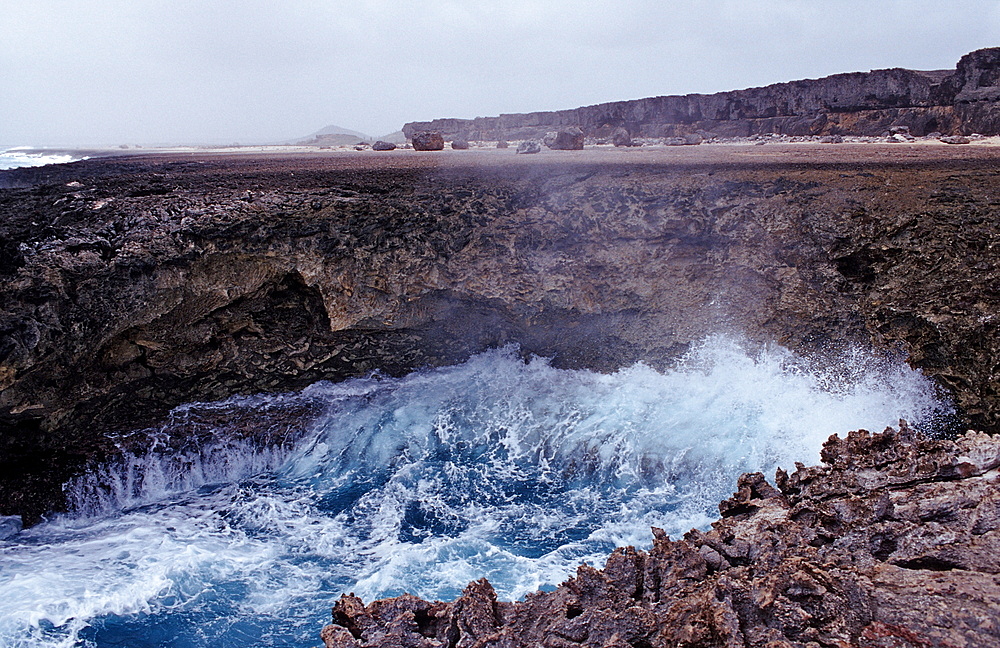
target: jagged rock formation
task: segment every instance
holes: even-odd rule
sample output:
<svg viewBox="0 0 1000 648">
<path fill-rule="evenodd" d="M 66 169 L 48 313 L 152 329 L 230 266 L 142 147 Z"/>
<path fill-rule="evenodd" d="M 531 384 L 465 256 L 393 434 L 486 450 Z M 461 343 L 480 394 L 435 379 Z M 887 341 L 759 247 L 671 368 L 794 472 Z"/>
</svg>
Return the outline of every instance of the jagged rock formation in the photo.
<svg viewBox="0 0 1000 648">
<path fill-rule="evenodd" d="M 616 128 L 625 127 L 632 136 L 653 137 L 675 137 L 703 130 L 725 137 L 772 133 L 795 135 L 880 135 L 892 126 L 907 126 L 915 136 L 937 131 L 946 134 L 1000 134 L 1000 48 L 978 50 L 962 57 L 954 71 L 915 71 L 900 68 L 840 74 L 816 80 L 802 80 L 743 90 L 704 95 L 663 96 L 629 101 L 620 101 L 560 111 L 505 115 L 471 119 L 443 119 L 405 124 L 403 131 L 407 137 L 424 130 L 436 130 L 445 134 L 462 133 L 472 140 L 525 139 L 543 137 L 546 132 L 576 125 L 591 137 L 610 137 Z"/>
<path fill-rule="evenodd" d="M 972 431 L 952 442 L 923 439 L 903 426 L 875 436 L 861 430 L 842 440 L 835 435 L 823 446 L 823 467 L 798 467 L 791 475 L 778 471 L 775 488 L 759 473 L 742 475 L 734 496 L 720 504 L 721 519 L 706 533 L 694 530 L 675 541 L 656 528 L 650 552 L 620 547 L 609 556 L 603 570 L 585 565 L 553 592 L 537 592 L 518 603 L 500 602 L 487 580 L 475 581 L 454 603 L 430 602 L 408 595 L 365 604 L 353 595 L 344 595 L 333 608 L 333 622 L 320 633 L 327 648 L 530 648 L 741 647 L 782 648 L 977 648 L 1000 645 L 1000 440 Z"/>
<path fill-rule="evenodd" d="M 113 432 L 149 426 L 176 404 L 246 393 L 291 390 L 321 379 L 337 380 L 378 370 L 397 375 L 421 366 L 454 363 L 486 348 L 514 342 L 563 366 L 610 370 L 640 360 L 663 367 L 705 335 L 725 328 L 807 353 L 828 353 L 856 342 L 902 353 L 955 396 L 963 426 L 1000 431 L 1000 283 L 996 153 L 988 147 L 831 147 L 818 145 L 785 151 L 749 146 L 735 154 L 713 146 L 657 151 L 597 151 L 527 156 L 481 151 L 436 156 L 184 157 L 110 159 L 0 173 L 0 332 L 0 512 L 24 514 L 28 521 L 64 504 L 61 483 L 91 462 L 117 453 Z"/>
</svg>

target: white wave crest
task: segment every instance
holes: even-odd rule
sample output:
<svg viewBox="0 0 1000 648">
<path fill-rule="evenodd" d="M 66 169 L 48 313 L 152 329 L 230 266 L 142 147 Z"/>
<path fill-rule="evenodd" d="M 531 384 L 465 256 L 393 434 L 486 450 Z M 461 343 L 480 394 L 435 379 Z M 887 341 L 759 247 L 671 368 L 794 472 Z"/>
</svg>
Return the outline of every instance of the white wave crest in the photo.
<svg viewBox="0 0 1000 648">
<path fill-rule="evenodd" d="M 191 427 L 194 409 L 216 408 L 196 420 L 217 425 L 227 411 L 245 427 L 251 409 L 255 425 L 296 409 L 288 404 L 324 402 L 325 412 L 278 447 L 227 440 L 224 427 L 197 451 L 183 446 L 171 452 L 171 428 L 163 428 L 164 443 L 106 468 L 71 486 L 80 511 L 0 539 L 0 646 L 127 645 L 161 632 L 186 645 L 208 645 L 237 631 L 245 644 L 314 645 L 321 610 L 346 590 L 370 598 L 408 591 L 429 598 L 452 598 L 472 579 L 488 576 L 502 597 L 511 599 L 566 578 L 582 560 L 598 564 L 615 545 L 649 546 L 654 524 L 675 535 L 710 522 L 741 472 L 815 462 L 824 439 L 859 427 L 877 431 L 904 418 L 918 424 L 948 412 L 927 380 L 909 368 L 856 352 L 829 366 L 817 367 L 781 348 L 750 349 L 736 340 L 709 337 L 671 370 L 660 372 L 639 364 L 611 374 L 555 369 L 543 358 L 524 363 L 512 348 L 485 353 L 456 366 L 418 372 L 399 379 L 371 378 L 314 385 L 300 394 L 242 399 L 179 411 L 175 423 Z"/>
</svg>

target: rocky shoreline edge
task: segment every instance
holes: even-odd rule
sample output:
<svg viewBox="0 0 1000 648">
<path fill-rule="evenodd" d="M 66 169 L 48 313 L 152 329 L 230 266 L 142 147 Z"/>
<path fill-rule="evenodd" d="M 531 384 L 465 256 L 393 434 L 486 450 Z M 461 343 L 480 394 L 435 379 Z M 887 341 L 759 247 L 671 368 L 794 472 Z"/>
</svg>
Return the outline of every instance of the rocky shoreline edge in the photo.
<svg viewBox="0 0 1000 648">
<path fill-rule="evenodd" d="M 843 439 L 834 434 L 823 446 L 821 467 L 797 465 L 793 474 L 778 470 L 773 486 L 760 472 L 740 476 L 737 493 L 719 505 L 721 517 L 708 532 L 693 530 L 674 541 L 656 527 L 651 551 L 620 547 L 610 554 L 603 569 L 582 564 L 575 575 L 551 592 L 536 592 L 520 602 L 500 602 L 486 578 L 471 583 L 455 602 L 432 602 L 408 595 L 365 603 L 351 593 L 340 597 L 321 636 L 326 648 L 467 648 L 544 646 L 550 648 L 755 647 L 778 648 L 916 648 L 1000 645 L 1000 439 L 973 430 L 953 440 L 929 439 L 901 423 L 876 435 L 860 429 Z"/>
<path fill-rule="evenodd" d="M 378 370 L 391 375 L 459 362 L 480 351 L 516 342 L 524 353 L 552 357 L 556 366 L 609 371 L 640 361 L 666 367 L 707 333 L 732 329 L 758 343 L 775 342 L 801 355 L 835 353 L 857 343 L 904 356 L 955 401 L 957 430 L 1000 431 L 998 372 L 1000 277 L 997 255 L 995 147 L 897 144 L 887 145 L 700 146 L 618 151 L 552 151 L 536 156 L 470 151 L 401 155 L 258 156 L 172 155 L 111 158 L 0 173 L 0 316 L 0 515 L 20 515 L 27 526 L 68 506 L 62 484 L 125 451 L 115 434 L 157 426 L 174 406 L 244 394 L 293 391 L 319 380 L 341 380 Z"/>
</svg>

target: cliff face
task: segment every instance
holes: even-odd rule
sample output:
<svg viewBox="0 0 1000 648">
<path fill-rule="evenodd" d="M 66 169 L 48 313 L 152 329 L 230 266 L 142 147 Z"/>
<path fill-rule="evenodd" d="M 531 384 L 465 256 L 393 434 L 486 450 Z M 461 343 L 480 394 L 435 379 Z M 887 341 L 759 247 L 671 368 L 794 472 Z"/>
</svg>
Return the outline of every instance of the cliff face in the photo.
<svg viewBox="0 0 1000 648">
<path fill-rule="evenodd" d="M 109 433 L 151 425 L 175 404 L 245 393 L 290 390 L 320 379 L 336 380 L 377 370 L 398 374 L 421 366 L 451 363 L 489 347 L 517 341 L 525 352 L 555 357 L 555 365 L 608 370 L 640 360 L 662 367 L 707 333 L 733 329 L 757 341 L 775 341 L 805 353 L 828 353 L 856 341 L 902 353 L 955 396 L 963 426 L 1000 431 L 1000 334 L 996 312 L 1000 312 L 995 157 L 990 148 L 893 146 L 889 151 L 816 146 L 783 153 L 748 147 L 740 154 L 699 146 L 682 155 L 660 152 L 564 152 L 531 157 L 475 152 L 301 158 L 108 159 L 0 174 L 0 242 L 0 508 L 29 518 L 63 505 L 61 483 L 88 463 L 117 452 Z"/>
<path fill-rule="evenodd" d="M 926 72 L 898 69 L 839 74 L 816 80 L 803 80 L 744 90 L 705 95 L 664 96 L 628 101 L 613 102 L 563 111 L 514 114 L 472 119 L 444 119 L 406 124 L 403 129 L 408 138 L 418 131 L 437 130 L 447 138 L 462 135 L 474 140 L 488 140 L 537 138 L 559 127 L 580 126 L 588 136 L 606 136 L 615 128 L 625 126 L 633 136 L 659 137 L 706 131 L 725 137 L 770 133 L 797 135 L 879 135 L 893 126 L 907 126 L 915 136 L 937 131 L 947 134 L 1000 134 L 1000 79 L 1000 48 L 979 50 L 962 57 L 955 71 Z"/>
<path fill-rule="evenodd" d="M 734 496 L 720 504 L 721 517 L 706 534 L 695 529 L 675 541 L 656 528 L 650 552 L 620 547 L 609 556 L 603 570 L 585 565 L 554 591 L 533 593 L 520 603 L 499 602 L 487 580 L 474 581 L 454 603 L 430 602 L 408 595 L 365 604 L 353 595 L 342 596 L 333 609 L 333 622 L 321 631 L 326 648 L 536 647 L 612 648 L 641 646 L 801 648 L 823 647 L 895 648 L 1000 646 L 1000 524 L 999 441 L 973 432 L 953 442 L 927 441 L 903 427 L 876 436 L 862 431 L 826 442 L 822 467 L 800 467 L 791 475 L 778 471 L 775 488 L 759 473 L 742 475 Z"/>
</svg>

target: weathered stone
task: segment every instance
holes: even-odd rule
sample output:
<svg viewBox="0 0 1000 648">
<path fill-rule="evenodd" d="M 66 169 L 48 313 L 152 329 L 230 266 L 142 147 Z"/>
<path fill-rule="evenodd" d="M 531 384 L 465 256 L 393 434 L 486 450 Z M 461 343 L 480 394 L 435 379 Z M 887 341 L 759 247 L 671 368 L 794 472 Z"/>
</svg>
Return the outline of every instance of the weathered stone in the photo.
<svg viewBox="0 0 1000 648">
<path fill-rule="evenodd" d="M 939 138 L 940 141 L 947 144 L 961 145 L 962 144 L 969 144 L 971 140 L 968 138 L 963 136 L 959 136 L 944 136 Z"/>
<path fill-rule="evenodd" d="M 444 139 L 441 133 L 436 131 L 424 131 L 413 134 L 411 140 L 414 150 L 421 151 L 436 151 L 444 149 Z"/>
<path fill-rule="evenodd" d="M 396 149 L 396 144 L 379 140 L 372 144 L 372 150 L 379 151 L 391 151 Z"/>
<path fill-rule="evenodd" d="M 456 150 L 466 150 L 470 148 L 469 142 L 463 137 L 460 136 L 453 139 L 451 143 L 451 147 Z"/>
<path fill-rule="evenodd" d="M 521 142 L 520 142 L 516 150 L 516 153 L 521 154 L 533 154 L 541 152 L 541 147 L 540 143 L 534 140 L 526 140 Z"/>
<path fill-rule="evenodd" d="M 619 127 L 612 133 L 612 142 L 615 147 L 632 147 L 634 143 L 627 129 Z"/>
<path fill-rule="evenodd" d="M 719 505 L 726 515 L 707 532 L 691 531 L 684 540 L 671 541 L 659 529 L 650 552 L 626 548 L 613 551 L 602 571 L 585 566 L 554 591 L 531 594 L 523 602 L 498 604 L 486 580 L 476 581 L 455 603 L 434 603 L 424 619 L 433 619 L 418 636 L 390 635 L 386 618 L 373 611 L 385 606 L 419 607 L 409 596 L 372 603 L 366 609 L 349 602 L 359 619 L 376 618 L 375 623 L 346 620 L 360 647 L 377 648 L 399 645 L 524 648 L 540 646 L 591 648 L 646 646 L 765 647 L 862 646 L 874 648 L 978 647 L 1000 645 L 1000 514 L 999 439 L 973 432 L 949 442 L 928 440 L 905 427 L 874 435 L 863 431 L 827 442 L 824 467 L 798 468 L 778 491 L 759 474 L 744 475 L 730 504 Z M 970 466 L 957 474 L 946 466 Z M 431 628 L 449 626 L 445 636 Z M 787 484 L 809 485 L 808 491 Z M 913 467 L 915 458 L 926 467 Z"/>
<path fill-rule="evenodd" d="M 496 148 L 501 149 L 506 149 L 509 147 L 509 143 L 505 140 L 499 140 L 496 145 Z"/>
<path fill-rule="evenodd" d="M 584 132 L 578 127 L 571 127 L 561 129 L 553 133 L 547 134 L 544 140 L 545 147 L 555 150 L 582 150 L 584 147 Z"/>
</svg>

